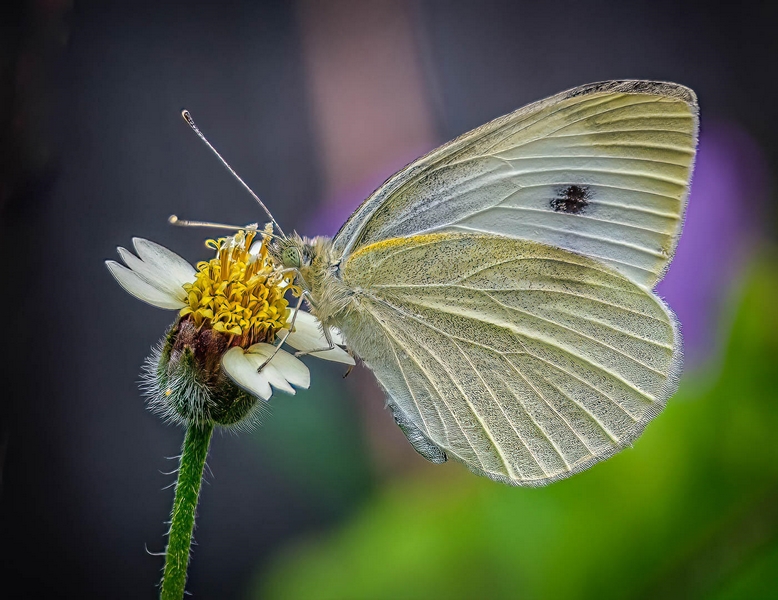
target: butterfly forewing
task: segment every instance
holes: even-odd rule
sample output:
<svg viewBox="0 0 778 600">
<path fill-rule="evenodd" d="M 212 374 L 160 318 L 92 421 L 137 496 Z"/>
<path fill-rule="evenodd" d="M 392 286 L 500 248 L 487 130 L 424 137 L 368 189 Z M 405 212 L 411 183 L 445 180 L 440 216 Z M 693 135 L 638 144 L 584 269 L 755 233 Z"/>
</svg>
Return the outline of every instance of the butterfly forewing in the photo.
<svg viewBox="0 0 778 600">
<path fill-rule="evenodd" d="M 343 282 L 359 293 L 359 308 L 340 323 L 351 347 L 375 373 L 387 393 L 393 410 L 413 429 L 476 472 L 516 485 L 540 485 L 580 471 L 634 440 L 675 390 L 680 361 L 680 341 L 673 316 L 658 298 L 617 271 L 593 259 L 536 242 L 486 235 L 444 233 L 394 239 L 362 247 L 342 265 Z"/>
<path fill-rule="evenodd" d="M 334 239 L 336 251 L 346 256 L 362 247 L 390 238 L 440 231 L 480 232 L 531 240 L 584 254 L 605 263 L 641 285 L 652 287 L 662 275 L 673 254 L 681 228 L 697 137 L 697 106 L 693 91 L 675 84 L 631 81 L 596 84 L 571 90 L 516 111 L 468 133 L 425 156 L 393 176 L 358 209 Z"/>
</svg>

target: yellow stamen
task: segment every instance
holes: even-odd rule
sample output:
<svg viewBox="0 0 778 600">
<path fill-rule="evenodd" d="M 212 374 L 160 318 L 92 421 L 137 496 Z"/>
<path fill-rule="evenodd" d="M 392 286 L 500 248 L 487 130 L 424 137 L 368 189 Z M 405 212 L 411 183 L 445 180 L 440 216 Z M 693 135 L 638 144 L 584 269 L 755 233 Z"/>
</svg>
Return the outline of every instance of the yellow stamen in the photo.
<svg viewBox="0 0 778 600">
<path fill-rule="evenodd" d="M 267 237 L 263 236 L 259 252 L 248 253 L 258 231 L 250 230 L 240 231 L 231 237 L 207 241 L 206 245 L 216 251 L 216 258 L 198 263 L 195 282 L 183 285 L 187 295 L 187 306 L 180 311 L 181 316 L 190 316 L 198 327 L 206 325 L 217 331 L 235 336 L 232 343 L 244 347 L 257 342 L 272 342 L 276 331 L 286 326 L 289 314 L 288 303 L 284 296 L 289 289 L 297 296 L 300 292 L 293 284 L 293 273 L 281 274 L 270 258 L 266 247 Z"/>
</svg>

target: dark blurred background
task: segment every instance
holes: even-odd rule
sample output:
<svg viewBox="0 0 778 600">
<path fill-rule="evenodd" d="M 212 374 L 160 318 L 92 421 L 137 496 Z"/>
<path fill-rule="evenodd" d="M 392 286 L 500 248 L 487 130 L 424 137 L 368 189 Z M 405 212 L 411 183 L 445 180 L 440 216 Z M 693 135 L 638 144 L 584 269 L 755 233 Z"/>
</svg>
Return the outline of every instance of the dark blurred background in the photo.
<svg viewBox="0 0 778 600">
<path fill-rule="evenodd" d="M 188 589 L 198 598 L 778 598 L 778 271 L 774 235 L 778 144 L 778 41 L 774 3 L 582 2 L 339 1 L 178 3 L 36 1 L 3 4 L 0 40 L 0 220 L 4 278 L 0 456 L 0 597 L 153 598 L 160 575 L 172 481 L 183 433 L 147 413 L 136 385 L 141 362 L 175 315 L 142 304 L 120 290 L 102 264 L 136 235 L 160 242 L 194 262 L 207 257 L 202 231 L 170 228 L 168 214 L 240 224 L 264 219 L 255 205 L 179 118 L 184 107 L 287 228 L 306 234 L 333 234 L 357 204 L 392 172 L 440 143 L 526 103 L 583 83 L 620 77 L 671 80 L 693 87 L 700 98 L 702 130 L 690 206 L 677 257 L 659 291 L 679 315 L 686 338 L 687 364 L 680 391 L 632 449 L 573 478 L 539 490 L 512 489 L 477 478 L 455 463 L 434 467 L 415 454 L 391 419 L 369 374 L 357 370 L 344 382 L 339 366 L 310 359 L 313 386 L 295 396 L 274 395 L 271 414 L 254 434 L 217 434 L 201 501 Z"/>
</svg>

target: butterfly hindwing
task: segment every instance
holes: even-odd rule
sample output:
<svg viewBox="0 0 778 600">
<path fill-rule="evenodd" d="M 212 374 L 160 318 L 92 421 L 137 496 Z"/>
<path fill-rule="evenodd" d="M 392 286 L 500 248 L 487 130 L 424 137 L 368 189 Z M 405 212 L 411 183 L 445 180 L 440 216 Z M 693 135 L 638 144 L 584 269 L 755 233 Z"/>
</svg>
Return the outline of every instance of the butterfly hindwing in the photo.
<svg viewBox="0 0 778 600">
<path fill-rule="evenodd" d="M 342 264 L 343 281 L 358 294 L 360 308 L 339 323 L 351 347 L 375 373 L 386 392 L 394 412 L 431 457 L 453 456 L 478 473 L 515 485 L 540 485 L 573 474 L 608 456 L 635 439 L 675 390 L 680 363 L 680 340 L 674 317 L 658 297 L 597 260 L 535 242 L 494 236 L 445 233 L 393 239 L 363 247 Z"/>
</svg>

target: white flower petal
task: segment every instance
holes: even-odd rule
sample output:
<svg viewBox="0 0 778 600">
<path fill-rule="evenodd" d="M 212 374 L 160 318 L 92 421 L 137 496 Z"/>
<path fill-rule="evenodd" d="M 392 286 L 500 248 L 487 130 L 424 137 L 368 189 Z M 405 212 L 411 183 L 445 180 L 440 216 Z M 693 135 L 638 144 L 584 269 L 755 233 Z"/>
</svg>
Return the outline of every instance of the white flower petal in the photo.
<svg viewBox="0 0 778 600">
<path fill-rule="evenodd" d="M 235 347 L 226 352 L 222 359 L 222 367 L 225 372 L 235 383 L 248 392 L 267 400 L 272 394 L 271 385 L 278 390 L 292 394 L 296 394 L 293 385 L 297 387 L 308 388 L 310 384 L 310 374 L 305 364 L 283 350 L 279 351 L 268 364 L 264 365 L 261 371 L 257 371 L 275 350 L 275 346 L 262 343 L 251 346 L 246 352 L 240 347 Z"/>
<path fill-rule="evenodd" d="M 123 289 L 135 297 L 156 307 L 167 309 L 179 309 L 185 307 L 184 303 L 174 296 L 167 292 L 159 289 L 149 283 L 138 274 L 115 261 L 108 260 L 106 264 L 109 270 Z"/>
<path fill-rule="evenodd" d="M 294 386 L 307 389 L 310 385 L 310 373 L 306 365 L 301 361 L 292 355 L 281 349 L 272 359 L 265 368 L 272 367 L 277 370 L 284 379 Z M 248 352 L 255 356 L 259 357 L 258 366 L 267 359 L 276 347 L 268 344 L 256 344 L 249 347 Z"/>
<path fill-rule="evenodd" d="M 276 356 L 272 361 L 262 367 L 262 373 L 274 388 L 292 395 L 295 395 L 296 391 L 295 390 L 284 377 L 274 364 Z M 254 361 L 257 369 L 259 368 L 267 357 L 263 356 L 257 356 L 257 360 Z"/>
<path fill-rule="evenodd" d="M 193 266 L 179 255 L 160 245 L 142 238 L 133 238 L 133 244 L 140 258 L 146 263 L 154 267 L 157 271 L 165 274 L 167 280 L 172 281 L 178 288 L 185 283 L 190 283 L 194 281 L 196 272 Z"/>
<path fill-rule="evenodd" d="M 185 303 L 187 295 L 184 289 L 173 280 L 172 280 L 167 272 L 161 271 L 153 264 L 144 262 L 126 249 L 119 247 L 118 252 L 125 264 L 149 284 L 163 292 L 176 298 Z"/>
<path fill-rule="evenodd" d="M 346 364 L 351 366 L 355 365 L 355 360 L 349 353 L 337 346 L 326 350 L 319 350 L 320 348 L 327 348 L 327 343 L 317 347 L 308 343 L 300 343 L 300 339 L 293 333 L 287 338 L 286 342 L 292 347 L 315 358 Z M 311 353 L 313 349 L 318 351 Z M 282 330 L 279 335 L 284 331 Z"/>
<path fill-rule="evenodd" d="M 267 400 L 272 396 L 272 390 L 264 371 L 257 372 L 258 366 L 252 356 L 245 354 L 243 349 L 239 347 L 233 347 L 224 354 L 221 365 L 223 370 L 234 383 L 249 393 L 262 399 Z"/>
<path fill-rule="evenodd" d="M 308 343 L 310 348 L 319 347 L 326 347 L 328 344 L 322 332 L 319 320 L 311 314 L 303 310 L 298 310 L 295 322 L 295 330 L 292 335 L 299 339 L 301 343 Z M 289 324 L 294 316 L 294 310 L 291 309 L 288 321 Z"/>
<path fill-rule="evenodd" d="M 305 352 L 328 347 L 328 343 L 321 330 L 320 322 L 308 312 L 300 310 L 295 321 L 295 330 L 286 339 L 286 343 L 297 350 Z M 337 346 L 332 349 L 311 354 L 314 357 L 351 365 L 356 364 L 352 356 Z M 333 340 L 336 344 L 344 342 L 340 332 L 331 328 L 330 330 L 333 335 Z"/>
<path fill-rule="evenodd" d="M 272 386 L 278 390 L 283 391 L 292 395 L 296 394 L 295 390 L 275 365 L 275 359 L 278 355 L 269 363 L 263 366 L 263 364 L 271 355 L 275 347 L 268 344 L 256 344 L 255 347 L 260 346 L 268 347 L 267 351 L 252 353 L 250 347 L 246 352 L 245 358 L 253 363 L 255 371 L 261 367 L 261 372 Z"/>
</svg>

